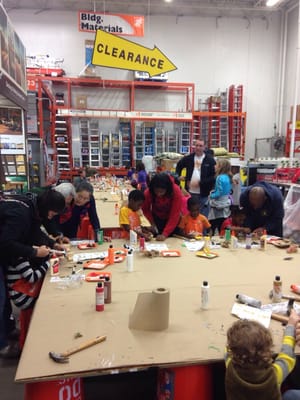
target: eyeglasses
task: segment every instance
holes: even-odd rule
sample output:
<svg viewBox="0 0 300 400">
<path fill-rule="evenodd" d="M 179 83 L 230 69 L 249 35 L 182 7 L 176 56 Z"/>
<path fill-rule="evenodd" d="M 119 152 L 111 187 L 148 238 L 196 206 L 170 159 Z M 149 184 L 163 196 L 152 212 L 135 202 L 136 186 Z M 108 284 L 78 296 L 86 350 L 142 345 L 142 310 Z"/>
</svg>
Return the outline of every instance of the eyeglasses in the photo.
<svg viewBox="0 0 300 400">
<path fill-rule="evenodd" d="M 77 199 L 78 200 L 88 202 L 90 200 L 90 196 L 86 196 L 79 193 L 76 195 Z"/>
</svg>

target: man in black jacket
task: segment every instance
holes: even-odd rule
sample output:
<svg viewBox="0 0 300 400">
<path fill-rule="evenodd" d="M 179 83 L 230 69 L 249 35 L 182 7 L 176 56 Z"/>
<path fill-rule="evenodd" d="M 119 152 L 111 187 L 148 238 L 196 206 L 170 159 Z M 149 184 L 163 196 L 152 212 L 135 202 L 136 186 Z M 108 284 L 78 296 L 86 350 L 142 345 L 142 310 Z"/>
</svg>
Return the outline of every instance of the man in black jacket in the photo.
<svg viewBox="0 0 300 400">
<path fill-rule="evenodd" d="M 18 259 L 23 258 L 30 261 L 36 258 L 42 259 L 50 255 L 50 248 L 62 249 L 62 247 L 47 236 L 40 228 L 42 219 L 47 217 L 50 219 L 58 213 L 62 212 L 65 206 L 65 199 L 61 194 L 53 190 L 48 190 L 36 197 L 29 198 L 25 196 L 0 197 L 0 357 L 7 358 L 17 356 L 17 347 L 9 345 L 8 340 L 9 333 L 8 320 L 11 310 L 10 302 L 8 298 L 5 280 L 6 270 L 9 265 L 16 265 Z"/>
<path fill-rule="evenodd" d="M 199 200 L 200 212 L 206 216 L 208 216 L 208 197 L 210 192 L 213 188 L 215 180 L 215 165 L 216 163 L 213 157 L 205 152 L 204 140 L 195 140 L 194 152 L 182 158 L 177 164 L 176 169 L 176 173 L 180 176 L 183 169 L 186 168 L 186 176 L 179 179 L 185 179 L 185 187 L 192 197 L 195 197 Z"/>
</svg>

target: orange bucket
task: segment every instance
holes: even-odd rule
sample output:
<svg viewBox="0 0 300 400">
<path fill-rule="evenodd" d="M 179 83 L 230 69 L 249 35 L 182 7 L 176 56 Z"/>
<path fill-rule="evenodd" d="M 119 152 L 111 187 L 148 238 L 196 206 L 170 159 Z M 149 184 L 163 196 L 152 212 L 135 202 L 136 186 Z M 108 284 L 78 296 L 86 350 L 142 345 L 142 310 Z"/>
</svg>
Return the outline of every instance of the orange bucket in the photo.
<svg viewBox="0 0 300 400">
<path fill-rule="evenodd" d="M 42 382 L 26 383 L 25 388 L 24 400 L 84 400 L 83 382 L 82 378 L 66 378 L 68 379 L 51 381 Z"/>
</svg>

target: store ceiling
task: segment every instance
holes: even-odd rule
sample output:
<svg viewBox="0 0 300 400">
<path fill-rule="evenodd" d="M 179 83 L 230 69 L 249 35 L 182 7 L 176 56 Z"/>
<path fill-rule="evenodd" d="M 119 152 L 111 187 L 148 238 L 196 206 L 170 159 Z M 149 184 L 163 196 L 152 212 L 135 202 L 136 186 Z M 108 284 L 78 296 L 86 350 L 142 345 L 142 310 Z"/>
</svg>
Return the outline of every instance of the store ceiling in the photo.
<svg viewBox="0 0 300 400">
<path fill-rule="evenodd" d="M 5 9 L 9 12 L 15 9 L 28 9 L 33 10 L 36 14 L 52 10 L 65 10 L 70 11 L 89 10 L 98 12 L 128 14 L 145 15 L 184 16 L 216 16 L 241 14 L 247 16 L 254 14 L 263 15 L 267 14 L 277 9 L 284 9 L 298 0 L 280 0 L 279 4 L 272 8 L 266 7 L 266 0 L 173 0 L 171 3 L 164 0 L 133 0 L 129 1 L 119 0 L 25 0 L 2 0 Z"/>
</svg>

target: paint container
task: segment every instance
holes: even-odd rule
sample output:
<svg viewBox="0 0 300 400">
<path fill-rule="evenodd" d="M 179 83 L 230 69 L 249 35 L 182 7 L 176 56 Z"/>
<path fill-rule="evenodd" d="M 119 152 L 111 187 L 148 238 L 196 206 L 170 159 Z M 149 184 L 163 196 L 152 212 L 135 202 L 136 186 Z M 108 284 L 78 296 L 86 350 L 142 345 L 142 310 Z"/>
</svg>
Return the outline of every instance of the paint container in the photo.
<svg viewBox="0 0 300 400">
<path fill-rule="evenodd" d="M 265 229 L 263 232 L 263 234 L 260 238 L 260 250 L 265 251 L 267 246 L 267 233 Z"/>
<path fill-rule="evenodd" d="M 133 250 L 129 250 L 127 254 L 127 260 L 126 264 L 127 272 L 133 272 L 134 268 L 133 261 Z"/>
<path fill-rule="evenodd" d="M 280 276 L 275 276 L 275 278 L 273 282 L 273 288 L 272 293 L 273 291 L 272 301 L 275 303 L 280 302 L 282 298 L 282 282 Z"/>
<path fill-rule="evenodd" d="M 236 250 L 238 247 L 238 240 L 236 236 L 234 231 L 232 231 L 231 234 L 231 239 L 230 244 L 231 242 L 231 248 L 232 250 Z"/>
<path fill-rule="evenodd" d="M 211 241 L 209 236 L 205 236 L 204 239 L 204 249 L 208 251 L 210 251 L 210 247 Z"/>
<path fill-rule="evenodd" d="M 246 234 L 246 238 L 245 242 L 246 246 L 246 249 L 251 249 L 252 241 L 252 235 L 250 234 Z"/>
<path fill-rule="evenodd" d="M 257 308 L 261 308 L 262 302 L 252 297 L 248 296 L 244 294 L 237 294 L 236 296 L 236 300 L 241 303 L 244 304 Z"/>
<path fill-rule="evenodd" d="M 207 310 L 209 307 L 209 285 L 207 281 L 203 281 L 201 288 L 201 307 L 203 310 Z"/>
<path fill-rule="evenodd" d="M 96 305 L 95 307 L 96 311 L 104 311 L 104 283 L 102 282 L 98 282 L 96 289 Z"/>
<path fill-rule="evenodd" d="M 228 228 L 226 228 L 225 231 L 225 241 L 230 243 L 231 239 L 231 230 Z"/>
<path fill-rule="evenodd" d="M 59 258 L 55 256 L 53 256 L 50 260 L 50 270 L 51 276 L 55 276 L 59 275 Z"/>
<path fill-rule="evenodd" d="M 145 249 L 145 238 L 144 236 L 140 236 L 139 243 L 139 249 L 140 251 L 144 251 Z"/>
<path fill-rule="evenodd" d="M 290 287 L 291 291 L 292 291 L 297 294 L 300 294 L 300 285 L 292 284 Z"/>
<path fill-rule="evenodd" d="M 108 257 L 109 265 L 115 264 L 114 263 L 114 249 L 112 244 L 111 244 L 108 249 Z"/>
<path fill-rule="evenodd" d="M 111 303 L 111 281 L 109 277 L 107 276 L 106 276 L 103 281 L 104 283 L 104 303 L 107 304 Z"/>
<path fill-rule="evenodd" d="M 99 244 L 103 244 L 104 240 L 103 235 L 103 230 L 97 230 L 97 243 Z"/>
<path fill-rule="evenodd" d="M 129 238 L 130 242 L 130 246 L 132 247 L 136 247 L 137 245 L 137 233 L 135 231 L 131 230 L 130 231 L 130 235 L 129 233 L 130 240 Z"/>
</svg>

